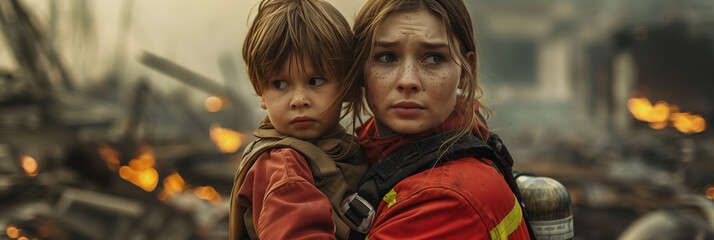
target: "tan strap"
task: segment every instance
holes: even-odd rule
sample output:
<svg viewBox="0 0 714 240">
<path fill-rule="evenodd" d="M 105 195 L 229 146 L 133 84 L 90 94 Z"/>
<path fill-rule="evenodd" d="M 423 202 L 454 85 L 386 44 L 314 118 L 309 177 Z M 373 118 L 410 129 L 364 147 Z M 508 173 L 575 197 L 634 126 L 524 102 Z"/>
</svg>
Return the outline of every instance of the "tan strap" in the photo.
<svg viewBox="0 0 714 240">
<path fill-rule="evenodd" d="M 254 228 L 249 222 L 252 217 L 252 213 L 246 210 L 250 209 L 239 204 L 237 195 L 243 183 L 248 172 L 262 154 L 274 148 L 292 148 L 302 155 L 308 163 L 317 188 L 326 195 L 333 208 L 333 218 L 336 227 L 335 234 L 338 239 L 347 239 L 350 230 L 341 220 L 336 211 L 346 192 L 354 192 L 367 167 L 367 163 L 356 138 L 346 133 L 344 129 L 339 125 L 318 139 L 307 141 L 287 136 L 275 130 L 269 120 L 265 120 L 253 133 L 258 140 L 251 142 L 244 150 L 243 157 L 236 175 L 230 199 L 229 234 L 230 239 L 239 240 L 253 238 L 257 239 Z"/>
<path fill-rule="evenodd" d="M 256 158 L 248 158 L 241 162 L 239 170 L 236 175 L 234 181 L 233 187 L 231 193 L 230 199 L 229 222 L 229 239 L 234 240 L 239 240 L 244 239 L 246 231 L 244 220 L 244 213 L 246 212 L 246 208 L 240 204 L 239 204 L 237 195 L 244 181 L 246 175 L 250 168 L 255 162 Z M 246 150 L 250 148 L 247 147 Z"/>
<path fill-rule="evenodd" d="M 275 148 L 291 148 L 297 151 L 304 156 L 309 166 L 314 177 L 319 178 L 324 178 L 337 175 L 339 170 L 334 162 L 327 154 L 314 144 L 305 141 L 290 137 L 285 137 L 274 142 L 275 139 L 263 139 L 253 142 L 245 148 L 243 160 L 239 166 L 239 170 L 235 177 L 231 195 L 231 199 L 229 217 L 229 239 L 236 240 L 247 238 L 244 219 L 246 208 L 239 203 L 237 195 L 244 181 L 248 171 L 252 168 L 258 158 L 265 152 Z M 266 129 L 257 129 L 257 131 Z"/>
</svg>

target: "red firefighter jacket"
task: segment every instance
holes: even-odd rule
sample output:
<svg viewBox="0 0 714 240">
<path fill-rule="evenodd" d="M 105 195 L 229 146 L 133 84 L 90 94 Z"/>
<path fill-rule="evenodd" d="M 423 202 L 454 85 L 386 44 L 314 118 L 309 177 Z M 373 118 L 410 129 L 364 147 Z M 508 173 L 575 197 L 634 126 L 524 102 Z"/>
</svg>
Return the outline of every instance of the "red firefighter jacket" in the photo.
<svg viewBox="0 0 714 240">
<path fill-rule="evenodd" d="M 367 238 L 371 240 L 388 239 L 529 239 L 527 228 L 524 222 L 520 206 L 504 179 L 496 169 L 473 158 L 469 157 L 449 161 L 440 166 L 413 175 L 399 182 L 381 201 L 376 213 L 376 220 Z M 357 129 L 361 145 L 370 161 L 376 161 L 410 140 L 415 140 L 455 126 L 456 117 L 452 115 L 446 122 L 434 129 L 420 134 L 407 136 L 401 135 L 383 138 L 377 137 L 375 120 L 371 119 Z M 481 159 L 489 164 L 488 159 Z"/>
<path fill-rule="evenodd" d="M 241 201 L 245 205 L 252 208 L 254 224 L 257 237 L 261 239 L 335 239 L 331 205 L 326 196 L 316 188 L 311 171 L 304 157 L 291 148 L 277 148 L 264 153 L 256 162 L 248 174 L 244 183 L 239 192 L 240 199 L 250 199 L 251 202 Z"/>
</svg>

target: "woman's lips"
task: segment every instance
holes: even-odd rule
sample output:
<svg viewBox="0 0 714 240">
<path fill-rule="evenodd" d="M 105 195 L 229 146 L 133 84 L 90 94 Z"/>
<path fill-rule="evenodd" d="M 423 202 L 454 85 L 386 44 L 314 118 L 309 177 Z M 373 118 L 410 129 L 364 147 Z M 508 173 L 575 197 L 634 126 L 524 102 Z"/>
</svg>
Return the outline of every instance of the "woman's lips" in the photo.
<svg viewBox="0 0 714 240">
<path fill-rule="evenodd" d="M 391 107 L 395 112 L 398 116 L 408 117 L 412 117 L 415 116 L 425 109 L 425 107 L 417 103 L 413 102 L 400 102 L 396 104 L 395 104 Z"/>
</svg>

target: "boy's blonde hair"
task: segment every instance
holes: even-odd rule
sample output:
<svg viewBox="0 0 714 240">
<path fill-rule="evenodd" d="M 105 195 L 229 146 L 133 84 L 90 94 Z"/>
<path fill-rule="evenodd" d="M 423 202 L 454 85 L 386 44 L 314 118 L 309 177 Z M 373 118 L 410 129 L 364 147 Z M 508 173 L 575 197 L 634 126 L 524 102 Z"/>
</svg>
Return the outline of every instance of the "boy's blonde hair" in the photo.
<svg viewBox="0 0 714 240">
<path fill-rule="evenodd" d="M 360 87 L 345 77 L 351 65 L 353 53 L 353 35 L 348 23 L 341 13 L 330 4 L 320 0 L 262 0 L 259 6 L 257 14 L 247 34 L 243 47 L 243 57 L 247 67 L 247 73 L 257 95 L 262 95 L 263 91 L 268 85 L 271 77 L 279 73 L 286 61 L 295 61 L 300 68 L 304 69 L 303 59 L 306 59 L 316 72 L 332 77 L 339 83 L 339 92 L 337 101 L 331 107 L 340 106 L 342 102 L 347 102 L 348 112 L 354 108 L 354 104 L 362 98 Z"/>
</svg>

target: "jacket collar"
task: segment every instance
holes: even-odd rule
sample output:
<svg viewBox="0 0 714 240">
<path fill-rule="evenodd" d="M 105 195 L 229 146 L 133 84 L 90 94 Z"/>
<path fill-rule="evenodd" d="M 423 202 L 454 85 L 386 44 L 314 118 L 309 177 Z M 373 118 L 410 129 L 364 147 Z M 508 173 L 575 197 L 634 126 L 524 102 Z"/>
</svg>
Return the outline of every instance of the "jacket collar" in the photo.
<svg viewBox="0 0 714 240">
<path fill-rule="evenodd" d="M 289 136 L 282 133 L 276 130 L 268 117 L 265 117 L 261 122 L 259 127 L 253 131 L 253 135 L 258 138 L 273 138 L 282 139 Z M 323 139 L 338 138 L 347 133 L 345 130 L 339 123 L 336 126 L 329 130 L 319 137 L 315 139 L 302 139 L 305 141 L 311 142 L 315 142 Z"/>
<path fill-rule="evenodd" d="M 373 163 L 378 161 L 389 153 L 395 150 L 401 146 L 407 143 L 418 140 L 442 131 L 457 129 L 464 120 L 457 109 L 441 124 L 434 128 L 420 133 L 408 135 L 403 135 L 399 134 L 385 137 L 379 137 L 377 131 L 377 123 L 375 118 L 373 117 L 368 120 L 362 125 L 355 129 L 360 143 L 368 160 Z M 479 132 L 488 135 L 488 130 L 482 126 L 478 125 L 474 130 Z M 474 104 L 474 111 L 478 111 L 478 104 Z M 465 107 L 465 104 L 460 104 L 457 108 Z"/>
</svg>

